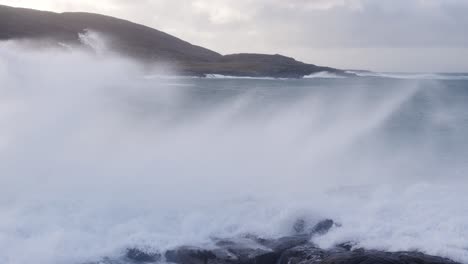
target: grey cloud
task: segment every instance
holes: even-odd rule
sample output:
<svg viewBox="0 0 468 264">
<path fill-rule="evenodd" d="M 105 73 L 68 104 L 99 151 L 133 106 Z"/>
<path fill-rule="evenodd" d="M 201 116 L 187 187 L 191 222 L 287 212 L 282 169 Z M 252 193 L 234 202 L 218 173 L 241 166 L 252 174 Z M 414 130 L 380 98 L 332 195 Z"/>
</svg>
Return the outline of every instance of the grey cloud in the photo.
<svg viewBox="0 0 468 264">
<path fill-rule="evenodd" d="M 468 1 L 462 0 L 284 0 L 109 0 L 100 1 L 98 6 L 93 0 L 70 1 L 60 0 L 34 0 L 34 2 L 45 1 L 58 10 L 83 10 L 103 13 L 124 18 L 162 30 L 196 44 L 208 47 L 222 53 L 247 52 L 285 53 L 311 62 L 322 61 L 321 57 L 336 54 L 356 54 L 356 50 L 365 56 L 367 49 L 371 55 L 381 48 L 383 54 L 406 55 L 398 51 L 412 49 L 430 50 L 435 49 L 440 51 L 454 49 L 459 50 L 468 49 L 468 36 L 465 32 L 468 27 Z M 446 65 L 442 56 L 436 56 L 433 61 L 434 69 L 440 71 L 437 65 Z M 453 67 L 468 71 L 468 63 L 452 62 Z M 395 67 L 382 64 L 378 69 L 392 69 Z M 427 68 L 427 59 L 421 60 L 419 65 Z M 331 66 L 349 65 L 343 62 Z M 316 55 L 319 49 L 324 56 Z M 414 65 L 414 70 L 418 70 L 417 61 Z M 12 1 L 0 0 L 0 3 Z M 345 60 L 350 58 L 343 55 Z M 369 61 L 369 57 L 362 60 Z"/>
</svg>

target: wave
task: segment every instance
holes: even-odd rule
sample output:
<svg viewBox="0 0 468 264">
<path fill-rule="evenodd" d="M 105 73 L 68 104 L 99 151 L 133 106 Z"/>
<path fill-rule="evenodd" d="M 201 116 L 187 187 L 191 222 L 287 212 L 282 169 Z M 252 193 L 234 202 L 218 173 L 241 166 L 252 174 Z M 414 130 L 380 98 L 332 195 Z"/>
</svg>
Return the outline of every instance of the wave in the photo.
<svg viewBox="0 0 468 264">
<path fill-rule="evenodd" d="M 319 73 L 314 73 L 303 77 L 306 79 L 321 78 L 333 78 L 331 79 L 340 78 L 346 78 L 346 76 L 342 76 L 334 73 L 328 72 L 317 72 Z"/>
<path fill-rule="evenodd" d="M 203 78 L 212 79 L 234 79 L 261 80 L 287 80 L 287 78 L 283 78 L 267 77 L 257 77 L 239 76 L 234 76 L 218 74 L 208 74 Z"/>
<path fill-rule="evenodd" d="M 232 79 L 263 80 L 290 80 L 290 78 L 285 78 L 265 77 L 255 77 L 237 76 L 233 76 L 217 74 L 207 74 L 205 78 L 210 79 Z M 329 72 L 317 72 L 319 73 L 314 73 L 303 77 L 304 79 L 325 78 L 347 78 L 344 76 L 340 76 L 340 75 Z"/>
<path fill-rule="evenodd" d="M 355 71 L 346 71 L 349 73 L 354 74 L 360 77 L 378 77 L 383 78 L 404 79 L 427 80 L 468 80 L 468 74 L 448 74 L 426 73 L 419 73 L 415 74 L 407 73 L 381 73 L 377 72 Z"/>
<path fill-rule="evenodd" d="M 12 264 L 41 263 L 59 264 L 92 262 L 107 256 L 117 256 L 130 247 L 151 248 L 161 251 L 180 245 L 206 245 L 214 237 L 231 237 L 254 234 L 264 237 L 277 237 L 289 234 L 296 219 L 305 219 L 312 223 L 324 218 L 333 218 L 341 226 L 313 241 L 324 247 L 353 240 L 358 246 L 388 250 L 418 250 L 431 254 L 444 256 L 468 263 L 467 243 L 468 222 L 466 186 L 466 156 L 455 147 L 466 141 L 462 125 L 466 124 L 464 102 L 444 104 L 443 97 L 413 81 L 394 87 L 382 80 L 382 89 L 375 89 L 375 83 L 345 86 L 308 86 L 303 82 L 282 81 L 278 85 L 267 82 L 215 82 L 199 78 L 141 78 L 149 75 L 138 65 L 121 58 L 99 54 L 92 55 L 79 51 L 29 51 L 11 44 L 0 46 L 0 167 L 0 263 Z M 431 132 L 444 135 L 453 143 L 442 153 Z M 413 106 L 413 99 L 424 92 L 424 111 L 402 111 Z M 414 113 L 419 114 L 415 119 L 394 125 L 394 119 Z M 390 137 L 386 134 L 394 127 L 407 128 Z M 421 130 L 416 130 L 416 121 L 423 122 Z M 431 113 L 422 119 L 420 113 Z"/>
</svg>

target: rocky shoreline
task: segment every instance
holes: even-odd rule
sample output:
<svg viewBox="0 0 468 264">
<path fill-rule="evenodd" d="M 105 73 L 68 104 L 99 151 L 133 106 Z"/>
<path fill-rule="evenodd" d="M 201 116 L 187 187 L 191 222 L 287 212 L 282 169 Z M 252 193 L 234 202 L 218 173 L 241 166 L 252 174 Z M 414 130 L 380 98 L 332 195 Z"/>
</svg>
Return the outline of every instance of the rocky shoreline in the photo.
<svg viewBox="0 0 468 264">
<path fill-rule="evenodd" d="M 415 251 L 401 252 L 388 252 L 355 248 L 352 242 L 343 243 L 329 249 L 323 249 L 311 242 L 311 237 L 322 235 L 329 231 L 333 226 L 340 226 L 331 220 L 327 219 L 318 223 L 310 229 L 306 229 L 304 221 L 298 220 L 294 226 L 295 234 L 275 239 L 266 239 L 251 235 L 227 239 L 213 238 L 214 246 L 208 248 L 192 246 L 182 246 L 163 252 L 150 252 L 135 248 L 128 248 L 124 255 L 116 259 L 105 258 L 100 261 L 82 264 L 121 264 L 154 263 L 199 264 L 317 264 L 445 264 L 459 264 L 449 259 L 430 255 Z"/>
</svg>

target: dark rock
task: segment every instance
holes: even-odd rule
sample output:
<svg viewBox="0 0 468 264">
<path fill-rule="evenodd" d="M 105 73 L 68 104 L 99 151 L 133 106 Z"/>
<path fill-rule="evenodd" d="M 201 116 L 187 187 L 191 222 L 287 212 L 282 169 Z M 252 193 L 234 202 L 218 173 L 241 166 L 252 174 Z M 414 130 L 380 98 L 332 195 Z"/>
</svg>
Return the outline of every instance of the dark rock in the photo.
<svg viewBox="0 0 468 264">
<path fill-rule="evenodd" d="M 311 231 L 311 235 L 322 235 L 328 232 L 334 225 L 335 224 L 333 220 L 329 219 L 327 219 L 321 221 L 314 226 Z"/>
<path fill-rule="evenodd" d="M 130 248 L 129 250 L 128 248 L 125 257 L 130 260 L 139 263 L 153 263 L 159 261 L 161 258 L 161 254 L 153 252 L 145 252 L 139 249 L 135 248 Z"/>
<path fill-rule="evenodd" d="M 174 250 L 168 250 L 165 254 L 166 261 L 175 263 L 184 264 L 203 264 L 212 263 L 216 259 L 216 255 L 210 250 L 206 250 L 201 248 L 195 247 L 191 247 L 183 246 L 185 247 L 180 247 Z"/>
<path fill-rule="evenodd" d="M 223 247 L 210 250 L 206 250 L 194 247 L 183 247 L 173 250 L 167 251 L 165 255 L 167 261 L 180 264 L 213 264 L 218 263 L 253 264 L 270 264 L 275 263 L 280 256 L 270 249 L 258 247 L 251 247 L 236 243 L 228 244 L 223 242 Z"/>
<path fill-rule="evenodd" d="M 298 264 L 307 261 L 311 263 L 319 262 L 326 256 L 326 251 L 318 248 L 314 245 L 310 243 L 304 245 L 298 246 L 287 250 L 282 253 L 280 258 L 277 264 Z"/>
<path fill-rule="evenodd" d="M 286 250 L 294 247 L 308 243 L 310 240 L 310 236 L 306 234 L 302 235 L 299 235 L 282 237 L 278 239 L 273 239 L 264 241 L 262 244 L 270 248 L 274 251 L 278 253 L 281 253 Z"/>
<path fill-rule="evenodd" d="M 312 235 L 324 234 L 337 224 L 331 220 L 327 219 L 316 224 L 310 233 L 300 234 L 273 239 L 266 239 L 250 234 L 235 238 L 227 239 L 213 238 L 214 247 L 209 249 L 197 247 L 183 246 L 172 250 L 168 250 L 164 255 L 167 262 L 179 264 L 460 264 L 449 259 L 428 255 L 418 252 L 388 252 L 373 250 L 368 250 L 361 248 L 355 249 L 356 243 L 352 242 L 341 243 L 330 249 L 321 249 L 310 241 Z M 87 264 L 122 264 L 145 263 L 154 263 L 161 260 L 161 255 L 157 253 L 148 253 L 135 248 L 127 249 L 125 257 L 115 259 L 105 258 L 99 262 Z"/>
<path fill-rule="evenodd" d="M 306 221 L 303 219 L 299 219 L 294 223 L 293 228 L 294 232 L 297 234 L 301 234 L 305 232 L 306 226 Z"/>
<path fill-rule="evenodd" d="M 460 264 L 449 259 L 435 256 L 428 255 L 418 252 L 386 252 L 374 250 L 356 249 L 358 250 L 349 250 L 340 246 L 330 249 L 322 249 L 310 242 L 290 248 L 280 251 L 275 251 L 257 244 L 244 244 L 235 240 L 227 244 L 227 240 L 222 242 L 218 248 L 212 249 L 205 249 L 197 247 L 180 247 L 176 249 L 167 251 L 165 255 L 166 261 L 179 264 Z M 115 259 L 105 258 L 98 262 L 88 263 L 86 264 L 118 264 L 151 263 L 143 260 L 132 259 L 126 258 Z M 135 255 L 139 257 L 142 254 L 135 250 Z"/>
<path fill-rule="evenodd" d="M 83 264 L 131 264 L 127 261 L 126 261 L 119 259 L 104 258 L 99 261 L 94 262 L 90 262 L 82 263 Z"/>
<path fill-rule="evenodd" d="M 341 243 L 335 246 L 338 248 L 341 248 L 348 251 L 352 251 L 351 250 L 355 245 L 355 243 L 353 242 L 343 242 L 345 243 Z"/>
<path fill-rule="evenodd" d="M 319 222 L 312 226 L 303 219 L 302 218 L 297 220 L 294 224 L 292 228 L 293 229 L 293 233 L 298 234 L 309 234 L 310 236 L 317 235 L 322 235 L 326 233 L 334 226 L 340 226 L 334 222 L 334 221 L 330 219 L 326 219 Z"/>
<path fill-rule="evenodd" d="M 236 262 L 234 263 L 245 264 L 272 264 L 276 262 L 279 257 L 277 253 L 273 251 L 268 249 L 256 248 L 229 248 L 228 251 L 237 257 Z"/>
<path fill-rule="evenodd" d="M 321 263 L 326 264 L 454 264 L 457 263 L 449 259 L 433 256 L 432 256 L 417 252 L 385 252 L 373 250 L 362 250 L 358 250 L 333 254 L 326 256 Z M 305 264 L 314 263 L 312 262 L 307 262 Z"/>
<path fill-rule="evenodd" d="M 240 257 L 233 252 L 232 253 L 229 249 L 223 248 L 218 248 L 213 250 L 212 251 L 213 253 L 216 257 L 216 259 L 215 263 L 236 263 L 240 262 Z"/>
<path fill-rule="evenodd" d="M 222 254 L 228 256 L 227 260 L 231 263 L 248 264 L 264 264 L 275 263 L 278 258 L 279 258 L 279 254 L 273 249 L 265 245 L 267 243 L 274 240 L 263 239 L 253 235 L 247 235 L 243 237 L 238 239 L 217 241 L 216 245 L 220 248 L 214 251 L 217 256 L 221 252 L 225 252 Z"/>
</svg>

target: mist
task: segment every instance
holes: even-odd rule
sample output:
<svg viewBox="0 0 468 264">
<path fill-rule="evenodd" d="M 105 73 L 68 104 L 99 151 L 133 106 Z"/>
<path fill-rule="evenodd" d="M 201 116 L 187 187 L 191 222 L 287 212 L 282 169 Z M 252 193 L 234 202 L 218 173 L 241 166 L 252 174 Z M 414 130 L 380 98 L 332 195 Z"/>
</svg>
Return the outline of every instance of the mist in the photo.
<svg viewBox="0 0 468 264">
<path fill-rule="evenodd" d="M 310 84 L 305 80 L 214 80 L 167 75 L 164 65 L 147 66 L 106 52 L 91 52 L 79 49 L 30 49 L 17 42 L 2 42 L 0 46 L 0 233 L 0 263 L 80 263 L 118 254 L 130 246 L 163 250 L 183 244 L 210 244 L 210 237 L 230 237 L 251 233 L 266 237 L 275 237 L 290 233 L 293 223 L 300 218 L 312 224 L 324 218 L 332 218 L 341 225 L 313 241 L 326 248 L 341 242 L 352 241 L 363 247 L 390 250 L 418 250 L 467 262 L 466 237 L 468 214 L 464 206 L 468 200 L 465 190 L 466 156 L 463 145 L 443 148 L 428 130 L 447 133 L 454 139 L 461 139 L 466 123 L 462 104 L 445 105 L 438 95 L 445 87 L 437 81 L 387 81 L 369 89 L 364 80 L 354 80 L 352 86 L 331 86 L 323 80 Z M 418 98 L 429 101 L 430 119 L 417 119 L 425 128 L 393 133 L 392 126 Z"/>
</svg>

